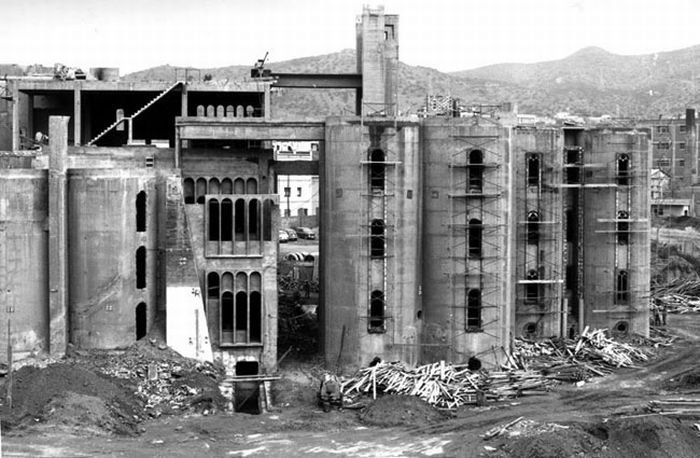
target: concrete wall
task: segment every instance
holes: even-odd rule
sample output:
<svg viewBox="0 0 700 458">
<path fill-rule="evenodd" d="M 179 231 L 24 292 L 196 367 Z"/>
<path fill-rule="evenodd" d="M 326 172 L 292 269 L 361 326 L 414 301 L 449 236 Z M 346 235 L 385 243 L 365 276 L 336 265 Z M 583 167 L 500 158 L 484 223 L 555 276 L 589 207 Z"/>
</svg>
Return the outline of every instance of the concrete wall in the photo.
<svg viewBox="0 0 700 458">
<path fill-rule="evenodd" d="M 486 361 L 495 361 L 495 350 L 509 345 L 513 297 L 511 285 L 511 230 L 510 131 L 492 123 L 477 125 L 469 119 L 434 119 L 425 119 L 423 129 L 424 179 L 423 192 L 423 360 L 430 361 L 441 359 L 464 361 L 474 355 Z M 470 152 L 475 149 L 482 150 L 485 167 L 483 173 L 483 193 L 469 193 L 467 160 Z M 467 224 L 474 219 L 479 219 L 484 227 L 481 257 L 470 256 L 467 251 L 468 237 Z M 480 289 L 482 308 L 479 329 L 467 325 L 467 294 L 470 289 Z"/>
<path fill-rule="evenodd" d="M 71 170 L 68 177 L 69 265 L 70 334 L 72 343 L 81 348 L 108 348 L 128 345 L 136 340 L 135 307 L 142 302 L 146 303 L 149 327 L 155 317 L 156 305 L 158 252 L 157 248 L 158 204 L 155 173 L 151 170 Z M 147 210 L 146 232 L 136 232 L 136 197 L 140 191 L 146 192 Z M 137 288 L 136 252 L 139 247 L 146 248 L 146 287 Z"/>
<path fill-rule="evenodd" d="M 322 208 L 320 245 L 322 278 L 320 317 L 324 330 L 323 341 L 327 365 L 335 365 L 338 361 L 346 370 L 366 364 L 376 355 L 388 360 L 399 359 L 410 362 L 418 362 L 421 308 L 420 301 L 420 190 L 421 170 L 418 125 L 399 122 L 397 130 L 393 123 L 361 125 L 334 119 L 328 121 L 326 132 L 326 153 L 321 161 L 322 178 L 321 189 Z M 369 187 L 370 149 L 381 149 L 385 154 L 385 192 Z M 370 256 L 370 223 L 381 218 L 386 224 L 385 256 Z M 370 296 L 373 291 L 382 291 L 385 296 L 383 328 L 370 326 Z"/>
<path fill-rule="evenodd" d="M 49 327 L 48 304 L 49 285 L 48 272 L 48 234 L 47 230 L 48 206 L 47 171 L 23 170 L 0 170 L 0 305 L 0 325 L 3 329 L 0 333 L 0 347 L 7 348 L 7 322 L 11 319 L 13 351 L 17 357 L 48 350 L 48 333 Z M 0 353 L 0 360 L 6 362 L 6 351 Z"/>
<path fill-rule="evenodd" d="M 592 166 L 585 173 L 584 274 L 585 324 L 592 327 L 614 329 L 620 323 L 627 322 L 626 329 L 645 335 L 648 333 L 650 240 L 649 227 L 649 152 L 647 136 L 633 131 L 592 130 L 586 133 L 586 149 L 583 160 Z M 617 157 L 624 153 L 630 156 L 631 168 L 627 184 L 619 181 Z M 629 218 L 628 242 L 620 242 L 619 212 L 628 212 Z M 618 273 L 623 270 L 628 271 L 628 297 L 620 297 L 616 282 Z"/>
<path fill-rule="evenodd" d="M 560 191 L 562 162 L 560 130 L 554 129 L 516 128 L 513 132 L 513 158 L 515 165 L 516 194 L 515 217 L 517 240 L 515 276 L 516 292 L 516 315 L 514 335 L 529 337 L 547 337 L 557 335 L 561 333 L 563 267 L 562 263 L 563 233 L 562 201 Z M 528 216 L 532 217 L 538 214 L 539 224 L 528 226 Z M 528 280 L 528 273 L 537 272 L 537 280 Z M 527 237 L 529 228 L 537 232 L 536 236 Z M 536 298 L 528 297 L 528 292 L 537 294 Z M 537 159 L 536 166 L 529 162 Z M 523 283 L 536 281 L 541 283 Z"/>
</svg>

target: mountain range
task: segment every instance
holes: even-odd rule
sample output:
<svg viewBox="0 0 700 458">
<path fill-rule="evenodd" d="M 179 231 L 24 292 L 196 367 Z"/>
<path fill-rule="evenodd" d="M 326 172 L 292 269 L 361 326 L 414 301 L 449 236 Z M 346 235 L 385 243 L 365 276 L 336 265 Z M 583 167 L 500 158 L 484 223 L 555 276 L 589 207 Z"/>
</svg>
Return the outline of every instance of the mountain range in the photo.
<svg viewBox="0 0 700 458">
<path fill-rule="evenodd" d="M 468 70 L 446 73 L 430 68 L 399 63 L 399 109 L 404 113 L 415 113 L 424 103 L 426 94 L 451 95 L 462 100 L 465 105 L 485 104 L 490 105 L 506 102 L 517 104 L 518 112 L 545 115 L 552 115 L 564 111 L 583 116 L 598 116 L 606 114 L 616 117 L 655 118 L 661 115 L 674 116 L 684 112 L 685 108 L 700 105 L 700 45 L 679 50 L 634 56 L 617 55 L 596 47 L 584 48 L 563 59 L 529 64 L 515 63 L 504 63 Z M 293 116 L 320 114 L 351 114 L 354 110 L 354 90 L 301 90 L 279 89 L 273 96 L 272 103 L 275 110 Z M 274 72 L 335 73 L 351 73 L 356 71 L 355 50 L 344 50 L 336 53 L 265 64 Z M 248 76 L 252 65 L 235 65 L 227 67 L 200 69 L 198 76 L 210 75 L 213 80 L 240 80 Z M 125 75 L 126 81 L 174 80 L 176 68 L 165 65 Z"/>
</svg>

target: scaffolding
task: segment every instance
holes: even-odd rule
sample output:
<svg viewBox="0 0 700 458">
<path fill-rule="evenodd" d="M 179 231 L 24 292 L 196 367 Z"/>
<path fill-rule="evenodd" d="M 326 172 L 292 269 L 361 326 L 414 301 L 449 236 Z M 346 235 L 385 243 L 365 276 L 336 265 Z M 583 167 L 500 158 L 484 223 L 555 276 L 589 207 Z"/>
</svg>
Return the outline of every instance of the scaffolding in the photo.
<svg viewBox="0 0 700 458">
<path fill-rule="evenodd" d="M 360 235 L 359 253 L 361 262 L 360 291 L 366 292 L 366 314 L 362 316 L 366 321 L 366 327 L 369 333 L 383 333 L 390 334 L 392 344 L 395 340 L 395 326 L 388 326 L 394 319 L 391 304 L 395 296 L 395 255 L 397 200 L 397 168 L 401 165 L 394 147 L 396 132 L 393 121 L 387 125 L 386 121 L 367 124 L 361 119 L 359 144 L 363 148 L 359 162 L 360 172 L 360 196 L 358 212 Z M 370 132 L 365 133 L 365 126 Z M 364 145 L 370 145 L 365 150 Z"/>
<path fill-rule="evenodd" d="M 561 215 L 562 208 L 559 188 L 561 169 L 557 167 L 559 150 L 556 146 L 548 149 L 535 146 L 513 152 L 516 162 L 516 203 L 517 229 L 516 233 L 517 261 L 516 271 L 518 275 L 516 294 L 516 331 L 527 337 L 537 337 L 559 333 L 562 329 L 563 311 L 562 291 L 564 282 L 562 268 L 564 257 Z M 524 320 L 525 327 L 519 329 Z"/>
<path fill-rule="evenodd" d="M 457 150 L 452 152 L 449 159 L 448 226 L 448 248 L 451 262 L 450 283 L 452 295 L 452 309 L 464 311 L 464 322 L 459 330 L 458 320 L 452 320 L 452 336 L 458 336 L 467 333 L 482 333 L 496 339 L 500 339 L 503 278 L 503 266 L 506 261 L 506 240 L 504 233 L 507 212 L 501 207 L 503 192 L 505 158 L 498 148 L 499 135 L 465 135 L 453 129 L 450 136 L 458 145 Z M 479 291 L 472 296 L 471 291 Z"/>
</svg>

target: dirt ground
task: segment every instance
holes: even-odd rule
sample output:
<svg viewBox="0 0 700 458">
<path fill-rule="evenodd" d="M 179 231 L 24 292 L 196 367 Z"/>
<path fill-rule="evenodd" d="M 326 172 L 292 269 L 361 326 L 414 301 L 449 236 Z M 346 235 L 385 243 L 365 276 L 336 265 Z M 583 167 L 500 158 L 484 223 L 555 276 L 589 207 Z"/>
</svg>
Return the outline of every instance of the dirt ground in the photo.
<svg viewBox="0 0 700 458">
<path fill-rule="evenodd" d="M 670 315 L 668 329 L 682 337 L 670 347 L 663 349 L 655 360 L 641 368 L 620 370 L 610 376 L 593 379 L 580 386 L 563 384 L 550 393 L 487 406 L 463 408 L 455 412 L 439 412 L 416 398 L 384 396 L 373 402 L 369 398 L 365 409 L 323 412 L 315 405 L 315 394 L 322 369 L 311 361 L 286 360 L 280 369 L 283 377 L 273 388 L 275 410 L 258 415 L 205 411 L 193 409 L 181 414 L 139 417 L 144 408 L 126 395 L 133 387 L 112 379 L 98 380 L 89 366 L 73 366 L 70 374 L 56 368 L 55 380 L 78 374 L 69 395 L 54 397 L 47 385 L 26 383 L 41 377 L 41 373 L 29 368 L 16 372 L 15 382 L 44 388 L 21 397 L 28 402 L 27 412 L 39 412 L 32 405 L 41 403 L 43 398 L 49 399 L 34 425 L 24 417 L 23 428 L 12 428 L 12 421 L 20 422 L 21 414 L 10 418 L 3 414 L 2 457 L 74 456 L 173 457 L 211 456 L 266 457 L 338 456 L 353 457 L 489 456 L 507 457 L 696 457 L 700 448 L 700 438 L 694 425 L 699 419 L 690 417 L 681 419 L 649 413 L 645 408 L 651 399 L 700 398 L 700 315 Z M 521 421 L 499 436 L 486 441 L 481 436 L 489 429 L 512 421 L 521 417 Z M 106 392 L 91 391 L 98 381 Z M 103 420 L 114 418 L 123 420 L 113 424 Z"/>
</svg>

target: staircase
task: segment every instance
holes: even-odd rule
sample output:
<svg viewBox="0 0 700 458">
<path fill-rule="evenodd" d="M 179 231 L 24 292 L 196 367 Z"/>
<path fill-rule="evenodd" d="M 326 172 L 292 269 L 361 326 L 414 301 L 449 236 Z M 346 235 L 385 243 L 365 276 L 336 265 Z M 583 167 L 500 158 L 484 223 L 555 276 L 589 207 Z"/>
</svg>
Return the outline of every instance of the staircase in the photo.
<svg viewBox="0 0 700 458">
<path fill-rule="evenodd" d="M 150 107 L 176 87 L 184 83 L 181 81 L 177 81 L 164 90 L 142 107 L 133 114 L 117 120 L 108 126 L 91 140 L 87 144 L 87 146 L 93 146 L 96 141 L 97 141 L 113 129 L 123 122 L 133 122 L 134 119 Z"/>
</svg>

